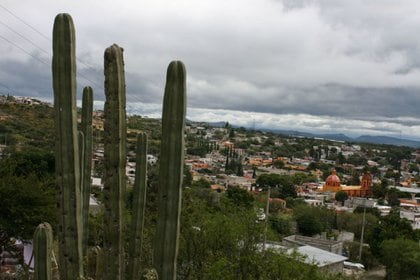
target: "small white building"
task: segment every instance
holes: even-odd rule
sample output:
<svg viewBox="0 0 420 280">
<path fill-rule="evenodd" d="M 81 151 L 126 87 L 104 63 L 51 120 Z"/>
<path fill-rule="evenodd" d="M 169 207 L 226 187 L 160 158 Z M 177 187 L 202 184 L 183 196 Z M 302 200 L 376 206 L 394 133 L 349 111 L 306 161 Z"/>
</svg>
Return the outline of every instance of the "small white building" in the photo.
<svg viewBox="0 0 420 280">
<path fill-rule="evenodd" d="M 305 202 L 311 206 L 323 206 L 324 204 L 323 200 L 317 199 L 304 199 Z"/>
</svg>

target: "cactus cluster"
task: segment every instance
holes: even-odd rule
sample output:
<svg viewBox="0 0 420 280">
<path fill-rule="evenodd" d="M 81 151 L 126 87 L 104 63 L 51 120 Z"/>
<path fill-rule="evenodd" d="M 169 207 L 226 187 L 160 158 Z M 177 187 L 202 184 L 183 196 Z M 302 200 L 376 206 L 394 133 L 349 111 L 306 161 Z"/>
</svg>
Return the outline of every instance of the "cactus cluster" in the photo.
<svg viewBox="0 0 420 280">
<path fill-rule="evenodd" d="M 181 61 L 172 61 L 168 67 L 162 115 L 162 133 L 159 188 L 158 193 L 158 217 L 154 250 L 154 268 L 148 268 L 147 275 L 141 275 L 142 271 L 140 264 L 146 195 L 147 161 L 147 136 L 143 134 L 138 135 L 136 169 L 134 192 L 133 213 L 131 225 L 127 268 L 125 258 L 123 232 L 124 226 L 122 216 L 124 196 L 126 185 L 125 169 L 126 165 L 126 137 L 125 84 L 123 54 L 123 49 L 115 44 L 105 50 L 104 59 L 105 89 L 104 158 L 105 156 L 104 199 L 105 214 L 103 247 L 97 255 L 103 256 L 101 261 L 96 261 L 101 270 L 94 273 L 98 279 L 156 279 L 175 279 L 178 244 L 184 152 L 184 134 L 186 107 L 186 76 L 185 67 Z M 60 192 L 59 208 L 60 212 L 58 235 L 60 279 L 84 279 L 83 270 L 83 258 L 87 253 L 87 233 L 92 151 L 92 123 L 93 93 L 90 87 L 84 87 L 81 130 L 77 131 L 75 33 L 72 18 L 67 14 L 60 14 L 55 19 L 53 33 L 53 62 L 52 69 L 53 79 L 56 137 L 56 179 Z M 50 270 L 40 267 L 35 270 Z M 44 258 L 42 254 L 37 258 Z"/>
</svg>

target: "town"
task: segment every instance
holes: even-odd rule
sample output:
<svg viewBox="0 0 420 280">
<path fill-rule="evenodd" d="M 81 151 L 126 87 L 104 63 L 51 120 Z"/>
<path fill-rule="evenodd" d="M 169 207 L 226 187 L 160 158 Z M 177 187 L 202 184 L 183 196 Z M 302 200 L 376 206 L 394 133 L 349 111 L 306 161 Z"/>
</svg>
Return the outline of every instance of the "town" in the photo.
<svg viewBox="0 0 420 280">
<path fill-rule="evenodd" d="M 348 143 L 339 141 L 282 135 L 267 131 L 237 127 L 227 123 L 217 126 L 189 121 L 185 130 L 185 144 L 184 193 L 193 192 L 219 205 L 225 196 L 236 197 L 238 205 L 247 205 L 254 212 L 256 221 L 266 229 L 263 241 L 257 244 L 261 250 L 270 250 L 284 254 L 298 253 L 306 257 L 304 262 L 315 265 L 321 270 L 335 275 L 339 274 L 368 279 L 369 272 L 385 271 L 383 265 L 391 265 L 379 259 L 384 255 L 383 246 L 393 246 L 397 242 L 418 242 L 420 227 L 420 189 L 417 184 L 420 180 L 419 168 L 420 150 L 404 147 L 364 143 Z M 49 146 L 52 134 L 51 105 L 35 99 L 6 96 L 0 96 L 0 154 L 3 166 L 8 160 L 35 143 L 41 150 Z M 160 130 L 160 120 L 134 115 L 127 118 L 127 160 L 126 173 L 129 193 L 134 182 L 136 165 L 135 158 L 135 141 L 137 133 L 146 132 L 150 138 L 148 156 L 149 178 L 159 160 Z M 99 220 L 101 211 L 103 163 L 104 149 L 102 140 L 104 111 L 95 111 L 93 115 L 94 139 L 92 186 L 90 205 L 91 218 Z M 41 115 L 39 122 L 47 126 L 38 131 L 35 123 L 31 128 L 33 136 L 39 132 L 40 139 L 25 135 L 29 128 L 19 127 L 18 117 L 24 126 L 25 116 L 30 118 L 34 114 Z M 4 250 L 2 254 L 2 272 L 14 271 L 17 261 Z M 100 232 L 92 237 L 92 244 L 100 244 Z M 203 226 L 192 224 L 195 230 L 201 231 Z M 247 199 L 256 202 L 248 205 Z"/>
</svg>

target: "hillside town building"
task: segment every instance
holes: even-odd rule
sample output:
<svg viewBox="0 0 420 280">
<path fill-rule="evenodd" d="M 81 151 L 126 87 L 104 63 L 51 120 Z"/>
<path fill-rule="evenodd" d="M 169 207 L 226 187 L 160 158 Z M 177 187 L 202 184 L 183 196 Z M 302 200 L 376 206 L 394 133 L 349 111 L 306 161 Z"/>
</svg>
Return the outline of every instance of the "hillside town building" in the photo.
<svg viewBox="0 0 420 280">
<path fill-rule="evenodd" d="M 372 188 L 373 182 L 372 176 L 369 172 L 365 172 L 362 177 L 360 186 L 353 186 L 341 185 L 341 180 L 337 175 L 335 170 L 333 170 L 331 175 L 327 177 L 327 178 L 323 187 L 322 192 L 335 192 L 342 191 L 346 192 L 349 197 L 369 197 L 372 193 Z"/>
</svg>

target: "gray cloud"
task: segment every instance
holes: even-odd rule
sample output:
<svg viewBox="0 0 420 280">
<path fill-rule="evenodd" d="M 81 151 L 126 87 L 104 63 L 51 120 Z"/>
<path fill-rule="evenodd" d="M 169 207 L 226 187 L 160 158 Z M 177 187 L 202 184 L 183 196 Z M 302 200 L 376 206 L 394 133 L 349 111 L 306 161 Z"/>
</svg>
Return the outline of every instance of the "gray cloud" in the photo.
<svg viewBox="0 0 420 280">
<path fill-rule="evenodd" d="M 302 120 L 286 123 L 294 128 L 303 127 L 331 130 L 354 131 L 359 126 L 359 130 L 390 134 L 403 130 L 420 138 L 420 132 L 416 131 L 420 117 L 417 109 L 420 99 L 420 39 L 418 35 L 420 2 L 413 0 L 401 1 L 323 0 L 270 0 L 194 1 L 182 0 L 170 2 L 162 0 L 126 1 L 119 3 L 87 0 L 82 3 L 63 1 L 19 1 L 5 0 L 3 5 L 45 34 L 50 37 L 54 16 L 61 11 L 70 12 L 76 25 L 78 58 L 83 62 L 78 64 L 79 89 L 89 83 L 94 87 L 96 99 L 103 100 L 103 52 L 110 44 L 117 43 L 124 48 L 128 101 L 161 104 L 167 66 L 171 60 L 180 59 L 186 64 L 188 77 L 188 105 L 193 109 L 231 110 L 244 117 L 238 110 L 250 113 L 277 114 L 284 116 L 304 116 Z M 20 50 L 4 41 L 0 46 L 0 83 L 6 84 L 17 92 L 39 96 L 51 96 L 50 67 L 41 64 Z M 48 60 L 52 43 L 34 32 L 1 8 L 0 16 L 4 22 L 40 46 L 41 51 L 0 24 L 0 34 L 22 47 L 33 55 Z M 274 114 L 265 117 L 278 121 Z M 235 118 L 231 113 L 221 115 Z M 275 123 L 266 121 L 266 126 Z"/>
</svg>

